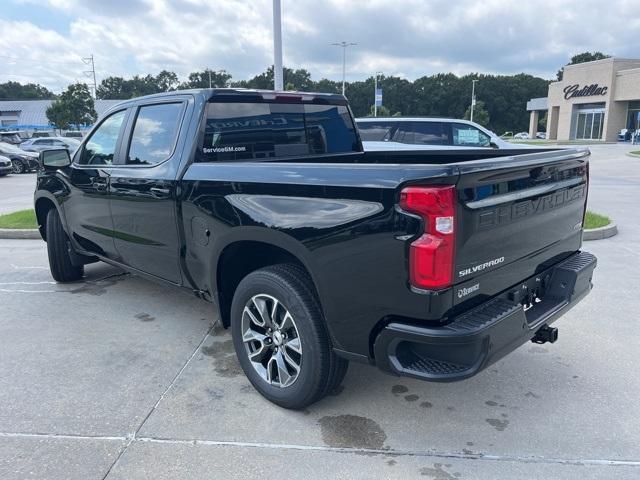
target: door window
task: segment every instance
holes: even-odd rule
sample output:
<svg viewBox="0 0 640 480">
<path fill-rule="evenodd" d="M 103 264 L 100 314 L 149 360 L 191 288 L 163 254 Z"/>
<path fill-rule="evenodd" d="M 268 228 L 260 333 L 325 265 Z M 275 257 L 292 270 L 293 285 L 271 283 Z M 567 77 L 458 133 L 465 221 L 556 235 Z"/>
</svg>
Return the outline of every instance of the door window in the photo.
<svg viewBox="0 0 640 480">
<path fill-rule="evenodd" d="M 404 122 L 399 122 L 396 130 L 392 139 L 393 141 L 403 143 L 413 143 L 414 135 L 412 130 L 411 123 L 406 121 Z"/>
<path fill-rule="evenodd" d="M 119 136 L 125 116 L 125 110 L 114 113 L 101 123 L 101 125 L 91 135 L 86 144 L 78 161 L 79 165 L 111 165 L 113 162 Z"/>
<path fill-rule="evenodd" d="M 412 143 L 423 145 L 446 145 L 449 143 L 447 134 L 443 122 L 413 122 L 412 127 L 414 136 Z"/>
<path fill-rule="evenodd" d="M 489 146 L 491 140 L 490 136 L 471 125 L 452 123 L 452 143 L 454 146 L 473 147 L 485 147 Z"/>
<path fill-rule="evenodd" d="M 385 121 L 375 122 L 358 122 L 358 127 L 362 141 L 390 141 L 397 126 L 394 123 Z"/>
<path fill-rule="evenodd" d="M 139 109 L 132 135 L 126 162 L 130 165 L 155 165 L 167 159 L 172 153 L 180 122 L 180 116 L 182 109 L 182 103 L 168 103 L 143 106 Z"/>
</svg>

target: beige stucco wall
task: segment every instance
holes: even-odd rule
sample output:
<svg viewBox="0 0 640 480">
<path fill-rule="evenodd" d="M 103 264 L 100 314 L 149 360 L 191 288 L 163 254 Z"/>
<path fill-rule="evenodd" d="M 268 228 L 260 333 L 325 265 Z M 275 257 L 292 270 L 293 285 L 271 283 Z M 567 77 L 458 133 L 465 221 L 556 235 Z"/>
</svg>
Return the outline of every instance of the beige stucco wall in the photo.
<svg viewBox="0 0 640 480">
<path fill-rule="evenodd" d="M 623 101 L 640 100 L 640 68 L 635 68 L 617 72 L 615 79 L 615 88 L 614 99 L 617 101 Z"/>
<path fill-rule="evenodd" d="M 549 112 L 554 107 L 559 107 L 557 122 L 557 139 L 561 141 L 571 139 L 571 123 L 574 106 L 580 104 L 605 102 L 605 114 L 603 130 L 603 141 L 616 141 L 618 132 L 626 124 L 627 101 L 640 99 L 640 60 L 634 60 L 609 58 L 602 60 L 564 67 L 563 81 L 550 83 L 548 94 Z M 578 84 L 581 88 L 595 83 L 607 89 L 607 94 L 565 99 L 563 90 L 566 86 Z M 549 115 L 547 130 L 553 138 L 553 126 Z M 624 72 L 620 73 L 620 70 L 627 70 L 632 73 Z"/>
</svg>

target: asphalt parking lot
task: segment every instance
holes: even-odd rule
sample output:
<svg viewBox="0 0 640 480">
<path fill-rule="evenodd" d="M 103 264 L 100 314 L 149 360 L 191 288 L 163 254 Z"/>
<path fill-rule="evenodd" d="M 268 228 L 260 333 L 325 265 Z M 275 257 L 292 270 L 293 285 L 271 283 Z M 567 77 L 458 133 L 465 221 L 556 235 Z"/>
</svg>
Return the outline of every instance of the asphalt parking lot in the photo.
<svg viewBox="0 0 640 480">
<path fill-rule="evenodd" d="M 636 291 L 640 283 L 640 226 L 635 209 L 640 188 L 640 160 L 623 156 L 628 146 L 593 146 L 589 207 L 614 218 L 621 232 L 614 238 L 584 244 L 599 260 L 593 293 L 555 325 L 560 329 L 559 341 L 552 345 L 527 344 L 473 379 L 453 384 L 431 384 L 385 375 L 370 367 L 352 364 L 340 392 L 301 412 L 284 411 L 261 398 L 243 376 L 233 352 L 229 333 L 218 328 L 215 308 L 183 292 L 143 280 L 103 264 L 89 265 L 83 283 L 56 285 L 49 275 L 44 242 L 33 240 L 0 240 L 0 479 L 284 478 L 581 479 L 640 479 L 640 342 L 635 315 L 640 305 Z"/>
<path fill-rule="evenodd" d="M 36 177 L 36 173 L 29 173 L 20 175 L 12 174 L 0 178 L 0 214 L 8 213 L 24 209 L 33 207 L 33 195 L 35 187 Z"/>
</svg>

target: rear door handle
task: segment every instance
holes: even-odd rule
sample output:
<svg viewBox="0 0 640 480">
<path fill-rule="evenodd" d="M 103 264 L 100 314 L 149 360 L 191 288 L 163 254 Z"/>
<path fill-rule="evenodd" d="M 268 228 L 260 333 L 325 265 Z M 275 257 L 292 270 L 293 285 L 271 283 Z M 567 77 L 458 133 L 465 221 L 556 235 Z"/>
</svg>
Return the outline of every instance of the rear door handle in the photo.
<svg viewBox="0 0 640 480">
<path fill-rule="evenodd" d="M 151 187 L 150 191 L 153 196 L 157 198 L 167 198 L 171 195 L 171 190 L 167 188 Z"/>
</svg>

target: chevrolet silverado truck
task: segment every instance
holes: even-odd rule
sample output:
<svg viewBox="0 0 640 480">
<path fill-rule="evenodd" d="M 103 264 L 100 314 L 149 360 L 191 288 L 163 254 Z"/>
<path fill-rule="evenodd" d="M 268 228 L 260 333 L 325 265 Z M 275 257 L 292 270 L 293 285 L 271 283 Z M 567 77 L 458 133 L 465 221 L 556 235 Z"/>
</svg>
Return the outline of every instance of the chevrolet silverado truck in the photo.
<svg viewBox="0 0 640 480">
<path fill-rule="evenodd" d="M 266 398 L 282 407 L 300 409 L 318 400 L 341 384 L 350 361 L 370 363 L 389 373 L 440 383 L 469 378 L 526 342 L 554 342 L 558 331 L 550 325 L 590 292 L 596 258 L 580 249 L 588 185 L 588 149 L 397 151 L 365 152 L 345 97 L 338 95 L 229 89 L 203 89 L 154 95 L 123 102 L 105 114 L 71 156 L 67 150 L 41 151 L 34 204 L 40 232 L 47 245 L 51 274 L 58 283 L 80 281 L 85 265 L 100 260 L 142 276 L 184 288 L 218 307 L 221 325 L 230 329 L 239 363 L 252 385 Z"/>
</svg>

